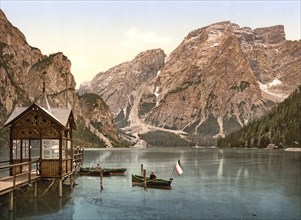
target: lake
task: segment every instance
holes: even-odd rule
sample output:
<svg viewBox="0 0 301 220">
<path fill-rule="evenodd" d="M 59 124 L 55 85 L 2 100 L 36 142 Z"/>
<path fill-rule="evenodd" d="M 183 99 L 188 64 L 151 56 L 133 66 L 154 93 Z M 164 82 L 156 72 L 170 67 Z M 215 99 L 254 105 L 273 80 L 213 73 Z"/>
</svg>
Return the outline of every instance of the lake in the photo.
<svg viewBox="0 0 301 220">
<path fill-rule="evenodd" d="M 106 168 L 115 168 L 124 167 L 128 168 L 126 176 L 104 177 L 103 182 L 104 189 L 100 191 L 100 177 L 81 176 L 75 180 L 77 184 L 73 190 L 66 186 L 64 190 L 63 198 L 59 199 L 57 189 L 47 195 L 36 199 L 24 196 L 22 192 L 15 201 L 15 208 L 13 212 L 8 212 L 6 203 L 1 202 L 0 219 L 132 219 L 251 219 L 301 219 L 301 152 L 288 152 L 281 150 L 235 149 L 209 149 L 175 148 L 149 148 L 145 149 L 116 149 L 84 150 L 84 167 L 99 164 Z M 140 174 L 140 167 L 142 163 L 146 169 L 148 176 L 153 169 L 158 178 L 168 179 L 173 175 L 172 190 L 144 188 L 137 186 L 132 186 L 131 179 L 131 174 Z M 173 172 L 177 160 L 181 161 L 184 173 L 180 176 Z"/>
</svg>

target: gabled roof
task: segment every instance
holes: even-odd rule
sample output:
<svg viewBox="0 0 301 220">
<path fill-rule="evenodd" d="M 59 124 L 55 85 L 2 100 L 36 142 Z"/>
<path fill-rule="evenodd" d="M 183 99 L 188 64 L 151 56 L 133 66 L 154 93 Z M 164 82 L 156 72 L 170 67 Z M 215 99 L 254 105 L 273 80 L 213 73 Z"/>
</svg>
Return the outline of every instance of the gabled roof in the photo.
<svg viewBox="0 0 301 220">
<path fill-rule="evenodd" d="M 51 108 L 51 112 L 43 107 L 39 105 L 34 103 L 29 107 L 16 107 L 4 125 L 4 127 L 5 127 L 13 123 L 19 118 L 26 112 L 31 110 L 32 108 L 37 107 L 53 119 L 59 124 L 64 127 L 66 126 L 71 115 L 72 119 L 72 125 L 71 125 L 73 129 L 76 129 L 72 109 L 66 108 L 65 109 L 61 108 Z"/>
<path fill-rule="evenodd" d="M 16 117 L 20 115 L 28 109 L 28 107 L 16 107 L 10 116 L 7 120 L 4 125 L 4 127 L 11 123 Z"/>
</svg>

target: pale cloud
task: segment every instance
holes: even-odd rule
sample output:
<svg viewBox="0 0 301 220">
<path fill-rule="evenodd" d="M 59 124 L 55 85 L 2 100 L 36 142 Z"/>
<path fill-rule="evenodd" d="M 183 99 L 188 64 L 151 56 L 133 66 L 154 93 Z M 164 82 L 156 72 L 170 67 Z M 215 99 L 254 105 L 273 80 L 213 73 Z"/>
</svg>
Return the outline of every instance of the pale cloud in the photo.
<svg viewBox="0 0 301 220">
<path fill-rule="evenodd" d="M 143 50 L 157 48 L 161 48 L 171 43 L 171 40 L 168 38 L 160 36 L 156 33 L 152 31 L 144 31 L 144 32 L 136 28 L 131 28 L 125 32 L 125 42 L 122 43 L 123 46 L 132 49 L 139 50 Z"/>
<path fill-rule="evenodd" d="M 90 60 L 89 57 L 82 55 L 77 55 L 79 54 L 73 55 L 75 54 L 71 54 L 67 57 L 71 60 L 72 64 L 71 71 L 73 74 L 77 83 L 77 87 L 79 87 L 79 86 L 82 82 L 92 80 L 93 77 L 99 72 L 101 68 L 94 60 Z"/>
</svg>

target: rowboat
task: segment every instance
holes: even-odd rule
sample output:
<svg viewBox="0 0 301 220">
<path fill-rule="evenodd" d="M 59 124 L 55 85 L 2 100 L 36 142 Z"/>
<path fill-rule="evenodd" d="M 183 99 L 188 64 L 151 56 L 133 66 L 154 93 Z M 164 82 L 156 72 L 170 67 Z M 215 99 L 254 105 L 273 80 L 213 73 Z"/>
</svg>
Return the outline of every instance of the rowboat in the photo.
<svg viewBox="0 0 301 220">
<path fill-rule="evenodd" d="M 97 167 L 84 167 L 86 168 L 81 167 L 80 170 L 80 175 L 96 176 L 100 176 L 100 172 L 101 168 Z M 125 175 L 125 173 L 127 169 L 125 168 L 104 168 L 103 171 L 103 176 L 121 175 Z"/>
<path fill-rule="evenodd" d="M 171 184 L 173 179 L 171 178 L 168 180 L 161 179 L 155 178 L 157 179 L 151 179 L 148 177 L 146 177 L 146 186 L 150 188 L 156 188 L 171 189 Z M 144 186 L 144 177 L 142 176 L 132 174 L 132 185 L 143 186 Z"/>
<path fill-rule="evenodd" d="M 108 172 L 112 174 L 113 175 L 125 175 L 125 173 L 127 169 L 128 168 L 104 168 L 104 172 Z"/>
<path fill-rule="evenodd" d="M 80 170 L 79 174 L 81 175 L 90 176 L 100 176 L 100 170 L 102 169 L 98 168 L 94 167 L 95 168 L 91 167 L 84 167 L 86 168 L 81 167 Z M 109 172 L 105 172 L 105 170 L 103 170 L 103 176 L 111 176 L 113 175 Z"/>
</svg>

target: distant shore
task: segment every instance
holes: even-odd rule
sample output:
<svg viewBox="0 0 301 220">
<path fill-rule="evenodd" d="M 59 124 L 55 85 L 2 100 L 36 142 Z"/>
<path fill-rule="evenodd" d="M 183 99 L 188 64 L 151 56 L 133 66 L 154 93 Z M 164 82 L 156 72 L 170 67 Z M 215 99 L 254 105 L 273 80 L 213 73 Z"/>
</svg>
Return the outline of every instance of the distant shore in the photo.
<svg viewBox="0 0 301 220">
<path fill-rule="evenodd" d="M 108 149 L 112 150 L 121 149 L 136 149 L 140 147 L 130 147 L 131 148 L 84 148 L 85 151 L 103 150 L 108 150 Z M 292 152 L 301 152 L 301 148 L 280 148 L 277 150 L 282 150 Z M 201 146 L 195 147 L 196 146 L 193 147 L 192 148 L 197 149 L 215 149 L 218 147 L 212 146 L 204 146 L 206 147 Z M 251 150 L 262 149 L 274 150 L 276 149 L 260 148 L 218 148 L 220 149 L 253 149 Z M 151 146 L 153 147 L 148 147 L 149 148 L 176 148 L 174 147 L 157 147 Z M 192 147 L 183 147 L 184 148 L 190 148 Z M 142 148 L 147 148 L 147 147 L 141 147 Z"/>
<path fill-rule="evenodd" d="M 301 148 L 287 148 L 283 150 L 287 151 L 298 152 L 301 152 Z"/>
</svg>

